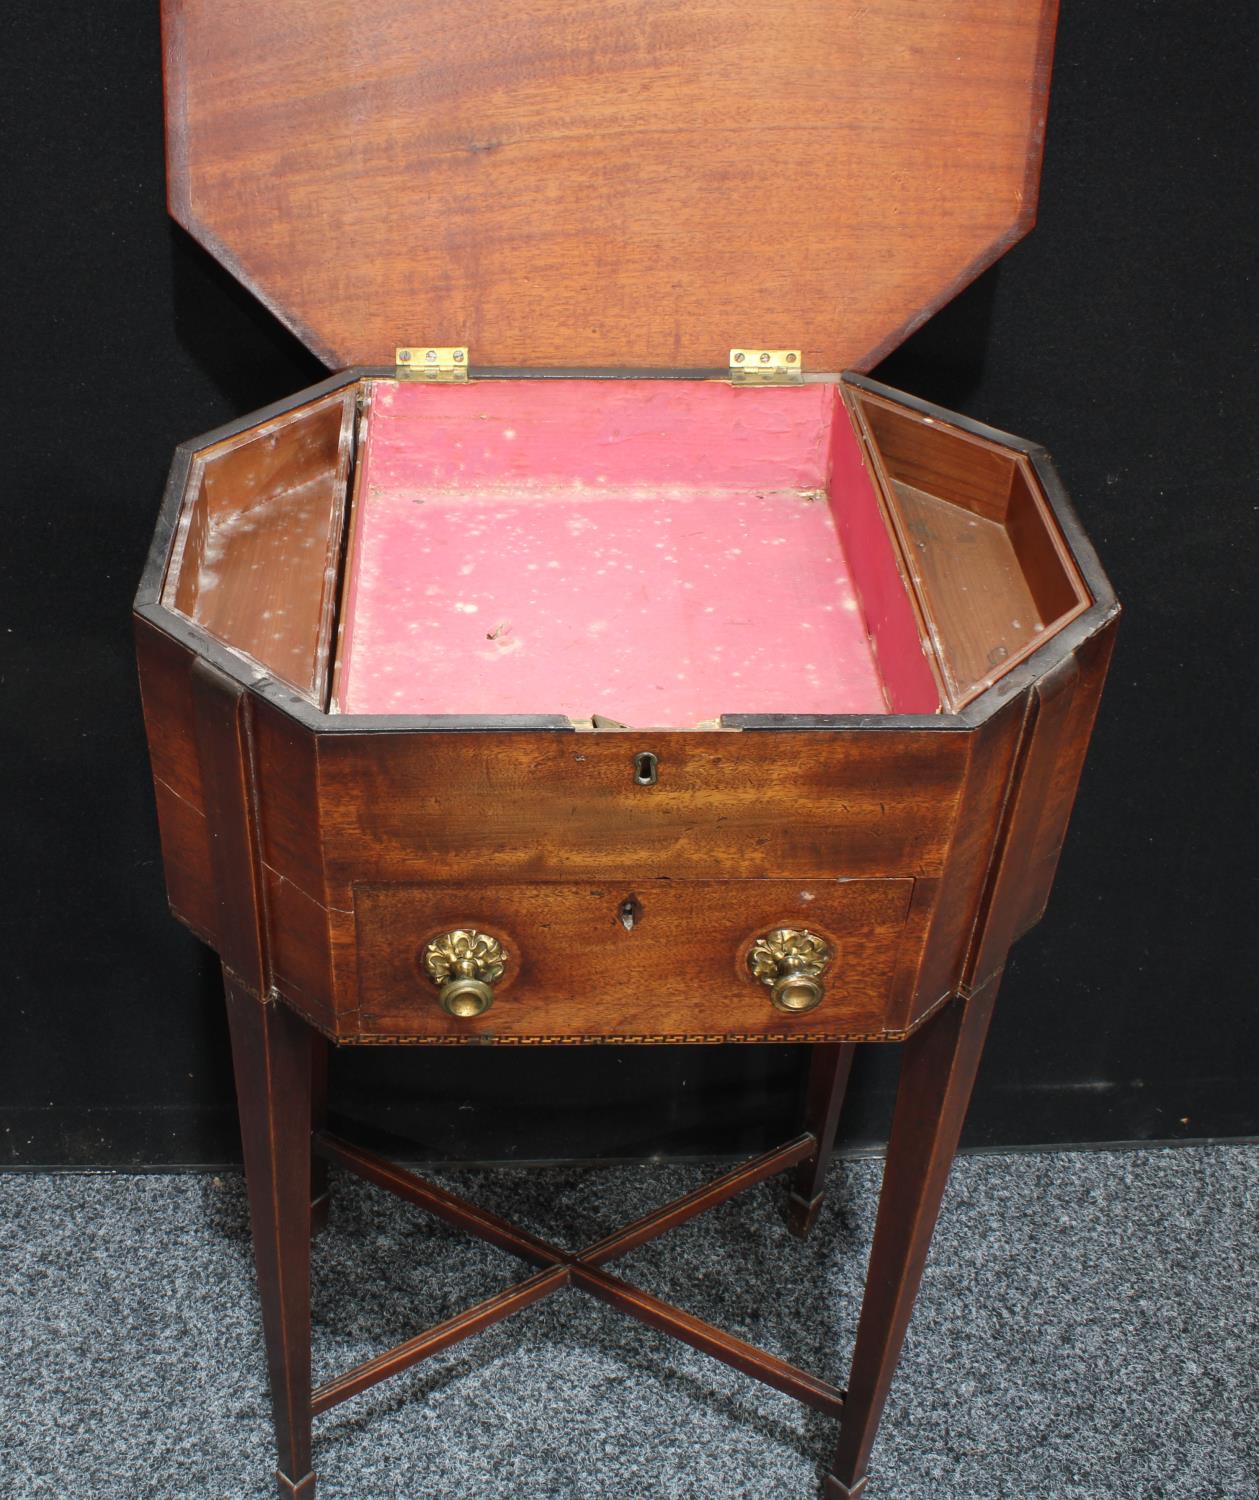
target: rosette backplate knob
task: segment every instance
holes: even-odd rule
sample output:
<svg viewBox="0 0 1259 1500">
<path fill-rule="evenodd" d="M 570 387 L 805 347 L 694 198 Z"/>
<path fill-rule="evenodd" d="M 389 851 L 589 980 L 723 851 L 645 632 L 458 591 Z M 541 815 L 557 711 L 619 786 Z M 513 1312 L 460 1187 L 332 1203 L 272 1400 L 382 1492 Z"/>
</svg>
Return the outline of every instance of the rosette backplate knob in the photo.
<svg viewBox="0 0 1259 1500">
<path fill-rule="evenodd" d="M 748 954 L 748 965 L 752 974 L 770 990 L 770 998 L 776 1008 L 787 1014 L 799 1014 L 812 1010 L 821 1002 L 824 992 L 822 977 L 834 957 L 829 944 L 821 937 L 805 929 L 779 928 L 757 938 Z"/>
<path fill-rule="evenodd" d="M 422 964 L 429 978 L 439 987 L 438 1002 L 447 1013 L 459 1019 L 470 1019 L 485 1013 L 493 1003 L 493 984 L 503 975 L 506 964 L 506 953 L 501 943 L 491 936 L 473 929 L 453 929 L 431 940 L 423 951 Z"/>
</svg>

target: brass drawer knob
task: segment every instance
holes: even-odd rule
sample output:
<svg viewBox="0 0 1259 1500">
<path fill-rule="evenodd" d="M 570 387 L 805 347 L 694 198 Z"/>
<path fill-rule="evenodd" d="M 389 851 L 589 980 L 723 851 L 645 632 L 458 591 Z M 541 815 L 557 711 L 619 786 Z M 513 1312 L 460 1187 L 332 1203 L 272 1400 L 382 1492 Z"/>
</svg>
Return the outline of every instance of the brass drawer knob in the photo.
<svg viewBox="0 0 1259 1500">
<path fill-rule="evenodd" d="M 453 929 L 430 941 L 423 951 L 423 966 L 429 977 L 440 986 L 438 1000 L 444 1011 L 457 1018 L 468 1019 L 486 1013 L 493 1003 L 493 984 L 504 972 L 506 957 L 503 947 L 495 938 L 473 929 Z"/>
<path fill-rule="evenodd" d="M 754 976 L 770 989 L 772 1004 L 787 1014 L 798 1014 L 812 1010 L 821 1002 L 824 994 L 822 976 L 834 956 L 826 940 L 806 930 L 780 927 L 757 939 L 748 955 L 748 966 Z"/>
</svg>

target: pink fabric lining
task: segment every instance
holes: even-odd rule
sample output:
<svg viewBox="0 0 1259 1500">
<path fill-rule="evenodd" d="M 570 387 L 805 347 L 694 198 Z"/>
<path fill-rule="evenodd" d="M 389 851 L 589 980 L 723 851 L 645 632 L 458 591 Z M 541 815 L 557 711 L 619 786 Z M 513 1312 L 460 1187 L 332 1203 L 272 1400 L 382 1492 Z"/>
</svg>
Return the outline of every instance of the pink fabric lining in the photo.
<svg viewBox="0 0 1259 1500">
<path fill-rule="evenodd" d="M 637 727 L 696 726 L 728 713 L 883 713 L 885 696 L 826 494 L 831 426 L 838 406 L 835 387 L 735 390 L 717 381 L 490 381 L 459 386 L 378 383 L 369 420 L 341 648 L 339 708 L 350 713 L 559 713 L 581 721 L 596 713 Z"/>
</svg>

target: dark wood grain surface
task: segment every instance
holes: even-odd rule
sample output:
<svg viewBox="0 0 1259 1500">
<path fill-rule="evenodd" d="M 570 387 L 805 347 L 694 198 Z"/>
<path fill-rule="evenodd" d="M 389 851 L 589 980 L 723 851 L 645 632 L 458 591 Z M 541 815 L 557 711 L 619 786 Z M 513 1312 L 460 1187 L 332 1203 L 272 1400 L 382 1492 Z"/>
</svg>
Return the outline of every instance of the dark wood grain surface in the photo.
<svg viewBox="0 0 1259 1500">
<path fill-rule="evenodd" d="M 359 887 L 355 894 L 362 1029 L 422 1036 L 675 1035 L 713 1029 L 775 1038 L 820 1031 L 877 1032 L 884 1027 L 888 997 L 913 883 L 909 880 L 810 881 L 665 881 L 580 886 L 555 882 Z M 474 926 L 502 942 L 508 961 L 490 1010 L 472 1020 L 452 1018 L 437 1004 L 437 989 L 420 968 L 424 944 L 443 931 Z M 834 954 L 820 1005 L 803 1015 L 786 1015 L 773 1007 L 768 989 L 749 972 L 746 957 L 758 935 L 786 925 L 805 928 L 828 940 Z M 623 926 L 618 913 L 632 899 L 639 913 L 631 929 Z"/>
<path fill-rule="evenodd" d="M 926 420 L 897 403 L 872 396 L 845 382 L 846 400 L 865 436 L 870 466 L 880 486 L 889 530 L 929 656 L 935 663 L 945 709 L 956 709 L 973 700 L 1089 607 L 1092 599 L 1026 455 L 941 419 Z"/>
<path fill-rule="evenodd" d="M 999 973 L 972 995 L 957 997 L 904 1045 L 895 1111 L 838 1446 L 824 1492 L 827 1500 L 854 1495 L 864 1479 L 878 1426 L 901 1352 L 984 1045 L 1000 979 Z"/>
<path fill-rule="evenodd" d="M 811 1231 L 824 1196 L 826 1171 L 830 1161 L 856 1047 L 849 1044 L 818 1044 L 813 1047 L 807 1079 L 804 1122 L 815 1141 L 813 1152 L 797 1168 L 793 1176 L 788 1204 L 787 1222 L 791 1232 L 803 1240 Z"/>
<path fill-rule="evenodd" d="M 265 1337 L 278 1460 L 278 1487 L 281 1497 L 314 1497 L 315 1485 L 311 1464 L 311 1324 L 310 1305 L 311 1031 L 289 1009 L 276 1003 L 262 1003 L 225 969 L 224 974 L 257 1275 Z"/>
<path fill-rule="evenodd" d="M 551 988 L 550 1017 L 512 1015 L 511 1025 L 490 1028 L 504 1040 L 519 1036 L 864 1036 L 881 1033 L 892 1016 L 898 1028 L 946 991 L 922 999 L 915 971 L 928 936 L 933 896 L 946 869 L 975 903 L 984 860 L 956 847 L 955 827 L 976 739 L 937 731 L 915 734 L 566 733 L 341 736 L 313 747 L 293 738 L 267 709 L 255 716 L 264 865 L 269 892 L 294 925 L 275 939 L 276 963 L 301 990 L 293 997 L 309 1016 L 336 1021 L 343 1035 L 460 1036 L 396 992 L 387 1010 L 379 998 L 388 989 L 366 967 L 392 951 L 385 973 L 414 975 L 414 923 L 394 950 L 379 936 L 366 946 L 354 919 L 366 889 L 401 891 L 398 900 L 422 920 L 435 920 L 433 893 L 412 888 L 475 883 L 478 895 L 448 909 L 449 924 L 501 921 L 502 888 L 570 886 L 580 880 L 605 890 L 604 909 L 593 902 L 585 929 L 569 931 L 569 941 L 606 959 L 619 933 L 615 970 L 602 970 L 594 1010 L 566 1013 L 596 989 L 573 967 Z M 875 988 L 853 991 L 845 1009 L 768 1027 L 775 1014 L 741 1002 L 729 976 L 756 919 L 776 925 L 793 911 L 805 922 L 834 882 L 887 879 L 924 884 L 924 902 L 911 905 L 907 928 Z M 729 912 L 720 955 L 696 935 L 705 1005 L 690 1005 L 668 979 L 655 919 L 628 934 L 614 921 L 617 904 L 647 884 L 732 881 L 741 893 L 743 924 Z M 646 747 L 660 756 L 657 786 L 635 785 L 632 757 Z M 1002 792 L 998 785 L 973 815 L 991 817 Z M 769 901 L 763 882 L 799 882 Z M 683 955 L 691 938 L 680 930 L 675 938 Z M 690 926 L 703 928 L 701 901 Z M 883 942 L 873 927 L 864 940 Z"/>
<path fill-rule="evenodd" d="M 225 971 L 242 989 L 260 997 L 270 993 L 267 932 L 257 845 L 256 795 L 250 741 L 250 697 L 234 682 L 205 659 L 196 659 L 190 667 L 194 731 L 204 796 L 214 906 L 213 927 L 216 948 Z"/>
<path fill-rule="evenodd" d="M 714 368 L 736 344 L 803 348 L 807 369 L 866 368 L 1028 230 L 1034 217 L 1057 0 L 882 0 L 876 5 L 836 5 L 827 0 L 583 0 L 567 7 L 550 0 L 380 0 L 366 7 L 343 0 L 165 0 L 164 17 L 170 203 L 173 214 L 331 366 L 390 361 L 399 343 L 469 344 L 476 362 L 496 365 Z"/>
<path fill-rule="evenodd" d="M 324 703 L 338 582 L 343 518 L 353 453 L 356 390 L 352 387 L 199 452 L 191 468 L 188 491 L 162 599 L 211 636 L 248 656 L 279 681 L 297 688 L 315 705 Z"/>
</svg>

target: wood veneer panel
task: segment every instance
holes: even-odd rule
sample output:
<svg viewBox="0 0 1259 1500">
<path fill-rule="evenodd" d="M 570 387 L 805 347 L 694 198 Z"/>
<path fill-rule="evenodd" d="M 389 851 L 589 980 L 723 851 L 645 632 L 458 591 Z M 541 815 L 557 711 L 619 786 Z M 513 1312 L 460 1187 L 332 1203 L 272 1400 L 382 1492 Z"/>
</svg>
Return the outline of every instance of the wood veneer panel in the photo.
<svg viewBox="0 0 1259 1500">
<path fill-rule="evenodd" d="M 980 942 L 971 964 L 970 983 L 980 984 L 1003 965 L 1008 947 L 1040 918 L 1048 899 L 1072 809 L 1115 638 L 1113 623 L 1035 685 L 1017 776 L 1006 810 Z"/>
<path fill-rule="evenodd" d="M 1026 855 L 1028 874 L 1025 897 L 1014 923 L 1012 940 L 1016 940 L 1041 918 L 1048 902 L 1081 778 L 1117 636 L 1117 619 L 1080 648 L 1075 657 L 1078 674 L 1075 690 L 1061 737 L 1047 767 L 1048 773 L 1035 795 L 1039 811 L 1035 832 L 1028 845 Z"/>
<path fill-rule="evenodd" d="M 331 927 L 334 917 L 327 909 L 267 866 L 262 873 L 268 921 L 269 955 L 272 982 L 282 997 L 307 1019 L 330 1030 L 334 1026 L 336 1009 Z"/>
<path fill-rule="evenodd" d="M 746 1038 L 838 1031 L 874 1033 L 884 1028 L 887 998 L 913 882 L 904 879 L 798 883 L 789 881 L 642 881 L 632 890 L 641 911 L 630 931 L 617 916 L 630 891 L 621 884 L 435 885 L 360 887 L 356 890 L 362 1026 L 416 1037 L 626 1035 L 686 1036 L 700 1030 L 731 1030 Z M 457 927 L 476 927 L 500 939 L 508 955 L 506 972 L 496 984 L 493 1007 L 474 1021 L 452 1018 L 438 1005 L 436 988 L 420 970 L 421 951 L 429 939 Z M 828 938 L 835 954 L 822 1003 L 804 1015 L 786 1016 L 772 1006 L 768 992 L 748 971 L 745 956 L 760 933 L 794 923 Z"/>
<path fill-rule="evenodd" d="M 265 864 L 315 900 L 326 905 L 327 899 L 323 870 L 318 769 L 318 738 L 311 730 L 265 700 L 255 696 L 253 710 L 254 758 L 258 792 L 260 856 Z"/>
<path fill-rule="evenodd" d="M 212 835 L 209 854 L 217 909 L 212 927 L 216 948 L 226 973 L 253 996 L 266 997 L 270 988 L 262 875 L 258 858 L 256 809 L 250 749 L 249 695 L 239 685 L 207 660 L 197 659 L 190 672 L 196 742 L 205 796 L 206 820 Z"/>
<path fill-rule="evenodd" d="M 898 481 L 892 483 L 909 542 L 915 575 L 930 605 L 947 686 L 954 702 L 964 702 L 975 686 L 1020 653 L 1043 632 L 1045 627 L 1005 525 Z"/>
<path fill-rule="evenodd" d="M 456 6 L 433 0 L 271 0 L 166 0 L 163 6 L 170 203 L 175 217 L 334 367 L 389 362 L 399 342 L 466 343 L 485 365 L 713 368 L 736 342 L 803 348 L 809 369 L 867 368 L 1029 229 L 1034 215 L 1056 5 L 1052 0 L 879 0 L 879 4 L 837 5 L 830 0 L 468 0 Z"/>
<path fill-rule="evenodd" d="M 214 943 L 217 905 L 211 860 L 212 836 L 205 817 L 158 780 L 154 787 L 166 888 L 170 910 L 206 942 Z"/>
<path fill-rule="evenodd" d="M 203 784 L 195 737 L 194 710 L 190 676 L 192 652 L 138 617 L 134 622 L 142 701 L 155 791 L 163 863 L 169 900 L 173 911 L 204 938 L 213 940 L 217 910 L 211 856 L 211 838 L 205 815 Z"/>
<path fill-rule="evenodd" d="M 333 928 L 339 914 L 329 910 L 323 868 L 316 736 L 265 700 L 253 699 L 252 742 L 258 816 L 258 836 L 266 899 L 273 982 L 289 1002 L 318 1024 L 330 1025 L 336 1006 Z"/>
<path fill-rule="evenodd" d="M 189 673 L 194 657 L 190 649 L 138 617 L 133 618 L 140 688 L 153 777 L 204 816 L 204 799 L 200 763 L 197 757 L 192 689 Z"/>
<path fill-rule="evenodd" d="M 902 1028 L 910 1026 L 961 985 L 967 976 L 967 961 L 990 879 L 995 846 L 1018 766 L 1018 758 L 1028 714 L 1028 695 L 1022 694 L 965 740 L 966 761 L 944 872 L 938 886 L 938 898 L 924 919 L 929 923 L 913 998 L 899 1021 Z"/>
<path fill-rule="evenodd" d="M 900 483 L 920 489 L 993 522 L 1004 523 L 1016 461 L 1014 455 L 968 437 L 955 428 L 941 429 L 920 415 L 867 396 L 858 399 L 888 474 Z"/>
<path fill-rule="evenodd" d="M 1013 477 L 1006 519 L 1009 540 L 1040 619 L 1052 626 L 1077 609 L 1087 597 L 1087 592 L 1037 495 L 1038 487 L 1025 462 L 1019 464 Z"/>
<path fill-rule="evenodd" d="M 341 734 L 320 740 L 319 778 L 329 900 L 334 907 L 349 907 L 352 883 L 453 879 L 785 878 L 938 874 L 944 866 L 966 763 L 968 735 L 939 732 L 632 732 L 412 733 Z M 642 750 L 659 756 L 658 785 L 634 785 L 634 755 Z"/>
</svg>

